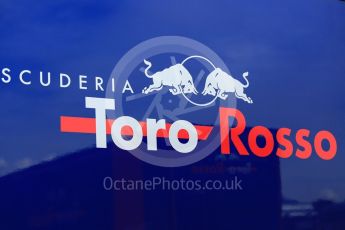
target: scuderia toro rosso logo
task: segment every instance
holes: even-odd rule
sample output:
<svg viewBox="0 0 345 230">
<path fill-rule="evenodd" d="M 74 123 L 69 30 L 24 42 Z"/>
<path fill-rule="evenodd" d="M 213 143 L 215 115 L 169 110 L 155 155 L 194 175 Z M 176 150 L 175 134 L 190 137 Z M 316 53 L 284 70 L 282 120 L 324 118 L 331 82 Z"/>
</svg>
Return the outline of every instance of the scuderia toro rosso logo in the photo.
<svg viewBox="0 0 345 230">
<path fill-rule="evenodd" d="M 255 101 L 248 94 L 250 90 L 250 80 L 253 76 L 245 71 L 241 77 L 234 76 L 219 56 L 206 46 L 194 40 L 182 37 L 170 36 L 165 36 L 144 41 L 126 53 L 116 65 L 107 83 L 105 98 L 85 97 L 85 109 L 95 110 L 95 118 L 88 118 L 61 116 L 61 132 L 95 133 L 97 148 L 107 148 L 108 136 L 114 142 L 116 146 L 131 153 L 136 157 L 150 164 L 168 167 L 175 167 L 191 164 L 204 158 L 217 150 L 222 154 L 228 154 L 235 150 L 240 156 L 255 155 L 262 158 L 274 154 L 281 158 L 288 158 L 292 156 L 303 159 L 308 159 L 314 151 L 321 159 L 328 160 L 333 159 L 337 151 L 337 144 L 334 136 L 331 132 L 323 130 L 313 134 L 307 129 L 301 129 L 294 131 L 288 128 L 280 128 L 274 131 L 264 126 L 247 127 L 245 115 L 236 108 L 238 102 L 250 107 Z M 258 144 L 258 138 L 264 138 L 264 144 Z"/>
</svg>

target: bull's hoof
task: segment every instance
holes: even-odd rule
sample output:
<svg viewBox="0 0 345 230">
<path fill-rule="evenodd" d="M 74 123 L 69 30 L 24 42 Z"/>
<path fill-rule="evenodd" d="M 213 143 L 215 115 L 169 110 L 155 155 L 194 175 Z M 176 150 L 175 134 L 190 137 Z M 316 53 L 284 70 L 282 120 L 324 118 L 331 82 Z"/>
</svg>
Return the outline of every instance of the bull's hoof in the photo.
<svg viewBox="0 0 345 230">
<path fill-rule="evenodd" d="M 222 100 L 226 100 L 228 97 L 228 95 L 222 94 L 218 96 L 220 97 L 218 98 L 224 99 Z"/>
<path fill-rule="evenodd" d="M 175 89 L 169 89 L 170 92 L 174 95 L 180 94 L 181 92 L 181 91 L 174 88 Z"/>
</svg>

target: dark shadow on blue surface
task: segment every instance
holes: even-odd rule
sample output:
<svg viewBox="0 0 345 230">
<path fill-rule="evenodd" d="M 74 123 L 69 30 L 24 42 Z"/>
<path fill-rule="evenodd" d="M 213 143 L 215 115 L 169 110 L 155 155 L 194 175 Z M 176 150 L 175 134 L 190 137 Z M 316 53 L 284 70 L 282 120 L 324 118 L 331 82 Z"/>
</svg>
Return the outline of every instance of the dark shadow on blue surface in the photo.
<svg viewBox="0 0 345 230">
<path fill-rule="evenodd" d="M 253 156 L 247 157 L 239 156 L 235 153 L 230 156 L 220 156 L 220 150 L 216 150 L 211 156 L 193 165 L 177 168 L 165 168 L 153 166 L 136 159 L 129 153 L 109 144 L 108 149 L 100 149 L 90 148 L 11 174 L 0 179 L 1 202 L 0 215 L 1 219 L 0 224 L 0 229 L 258 229 L 278 229 L 281 223 L 281 193 L 279 161 L 277 157 L 260 158 Z M 242 180 L 243 191 L 173 191 L 169 190 L 141 191 L 108 191 L 103 188 L 103 179 L 108 176 L 119 179 L 123 178 L 136 180 L 141 179 L 150 179 L 154 177 L 163 177 L 169 180 L 179 179 L 220 180 L 225 180 L 236 176 Z"/>
</svg>

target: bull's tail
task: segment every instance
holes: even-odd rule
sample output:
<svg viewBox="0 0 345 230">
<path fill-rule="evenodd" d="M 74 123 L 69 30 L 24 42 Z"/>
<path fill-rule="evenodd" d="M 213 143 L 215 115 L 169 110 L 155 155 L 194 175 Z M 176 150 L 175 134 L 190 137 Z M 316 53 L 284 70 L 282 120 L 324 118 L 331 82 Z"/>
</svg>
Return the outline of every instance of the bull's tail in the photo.
<svg viewBox="0 0 345 230">
<path fill-rule="evenodd" d="M 244 88 L 250 87 L 249 86 L 249 82 L 247 78 L 249 74 L 248 72 L 244 72 L 242 76 L 243 76 L 243 77 L 246 82 L 246 84 L 242 84 Z"/>
<path fill-rule="evenodd" d="M 144 72 L 145 74 L 148 78 L 152 78 L 152 75 L 149 75 L 148 70 L 149 72 L 149 70 L 152 66 L 151 62 L 150 62 L 145 59 L 144 60 L 145 65 L 147 65 L 147 67 L 146 67 Z"/>
</svg>

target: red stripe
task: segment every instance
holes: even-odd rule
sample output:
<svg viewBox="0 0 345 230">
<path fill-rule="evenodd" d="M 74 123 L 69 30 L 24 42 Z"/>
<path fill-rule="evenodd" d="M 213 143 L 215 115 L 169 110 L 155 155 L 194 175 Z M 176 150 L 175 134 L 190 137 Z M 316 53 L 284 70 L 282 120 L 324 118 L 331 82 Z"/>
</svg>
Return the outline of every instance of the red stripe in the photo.
<svg viewBox="0 0 345 230">
<path fill-rule="evenodd" d="M 60 116 L 60 132 L 79 133 L 83 133 L 92 134 L 96 133 L 96 122 L 95 118 L 74 117 L 64 116 Z M 202 140 L 206 140 L 213 128 L 212 126 L 206 126 L 194 125 L 198 133 L 198 139 Z M 165 130 L 158 130 L 157 137 L 167 138 L 171 124 L 167 123 Z M 129 127 L 125 127 L 121 130 L 121 134 L 131 136 L 133 135 L 132 129 Z M 106 126 L 106 133 L 109 134 L 111 133 L 111 124 L 115 121 L 113 120 L 107 119 Z M 184 139 L 188 139 L 188 134 L 186 130 L 181 130 L 178 135 L 179 138 Z M 146 127 L 146 122 L 139 122 L 142 127 L 144 137 L 147 136 Z"/>
</svg>

